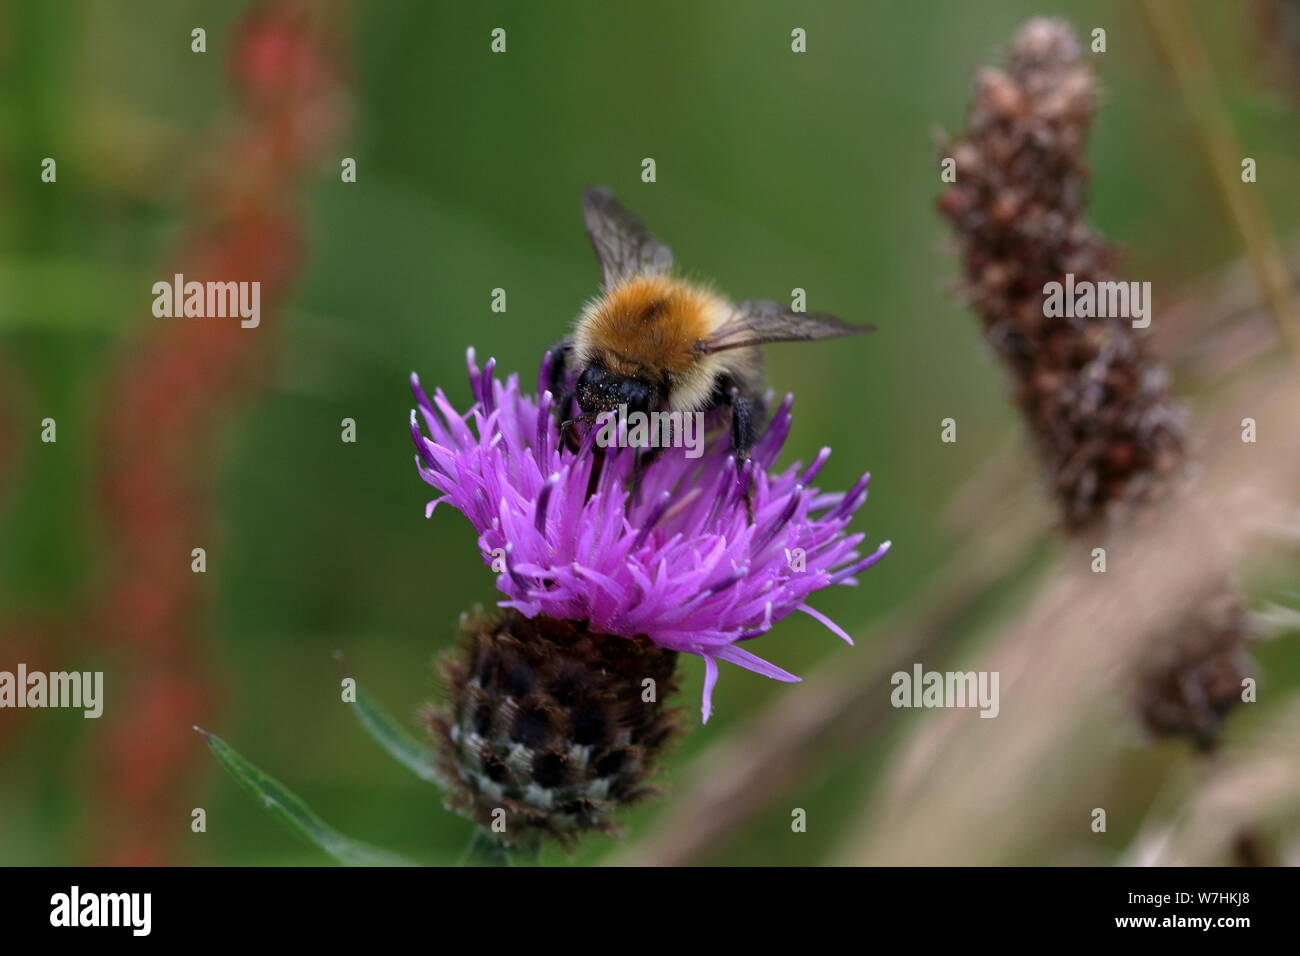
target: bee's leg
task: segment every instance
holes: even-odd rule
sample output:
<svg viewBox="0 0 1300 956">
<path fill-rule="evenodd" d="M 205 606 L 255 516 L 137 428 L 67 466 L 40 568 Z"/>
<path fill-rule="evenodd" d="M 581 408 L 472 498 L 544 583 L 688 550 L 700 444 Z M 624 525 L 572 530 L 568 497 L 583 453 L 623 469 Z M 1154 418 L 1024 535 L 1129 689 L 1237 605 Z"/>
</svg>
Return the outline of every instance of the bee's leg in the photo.
<svg viewBox="0 0 1300 956">
<path fill-rule="evenodd" d="M 727 401 L 732 411 L 731 429 L 733 450 L 741 461 L 747 460 L 757 437 L 759 411 L 758 403 L 743 394 L 738 386 L 733 385 L 727 391 Z"/>
<path fill-rule="evenodd" d="M 567 338 L 551 348 L 551 363 L 546 385 L 556 403 L 554 407 L 562 422 L 567 418 L 573 395 L 572 391 L 566 388 L 572 348 Z"/>
<path fill-rule="evenodd" d="M 744 393 L 739 386 L 733 384 L 725 390 L 726 402 L 730 405 L 732 413 L 731 424 L 732 446 L 738 465 L 749 459 L 752 448 L 757 439 L 757 434 L 762 414 L 762 405 L 760 401 Z M 754 518 L 751 483 L 745 487 L 745 500 L 747 516 L 750 524 L 754 524 Z"/>
<path fill-rule="evenodd" d="M 554 397 L 558 398 L 566 381 L 572 350 L 572 343 L 567 338 L 554 345 L 550 350 L 552 359 L 546 384 L 547 389 L 551 392 Z M 567 412 L 566 408 L 561 412 Z"/>
<path fill-rule="evenodd" d="M 576 435 L 572 434 L 571 427 L 577 420 L 568 419 L 574 396 L 574 391 L 567 387 L 569 369 L 572 356 L 572 344 L 567 338 L 552 347 L 551 352 L 552 359 L 548 377 L 547 386 L 555 402 L 554 406 L 560 425 L 560 435 L 562 442 L 567 441 L 571 450 L 576 450 L 580 443 Z"/>
</svg>

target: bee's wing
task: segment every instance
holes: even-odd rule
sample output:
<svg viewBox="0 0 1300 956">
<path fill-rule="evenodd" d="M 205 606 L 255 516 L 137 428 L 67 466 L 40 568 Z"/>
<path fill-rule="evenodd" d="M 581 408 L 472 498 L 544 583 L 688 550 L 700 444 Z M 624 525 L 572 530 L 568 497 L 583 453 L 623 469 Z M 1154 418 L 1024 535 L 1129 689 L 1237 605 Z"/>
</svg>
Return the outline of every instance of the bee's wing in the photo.
<svg viewBox="0 0 1300 956">
<path fill-rule="evenodd" d="M 626 279 L 638 274 L 657 275 L 669 272 L 673 265 L 672 252 L 667 246 L 652 236 L 639 218 L 624 207 L 606 187 L 593 187 L 584 194 L 582 205 L 586 229 L 600 265 L 603 286 L 607 289 Z"/>
<path fill-rule="evenodd" d="M 781 303 L 768 300 L 744 301 L 737 306 L 734 316 L 701 343 L 700 350 L 708 353 L 774 342 L 819 340 L 861 334 L 874 331 L 873 325 L 853 325 L 828 314 L 795 312 Z"/>
</svg>

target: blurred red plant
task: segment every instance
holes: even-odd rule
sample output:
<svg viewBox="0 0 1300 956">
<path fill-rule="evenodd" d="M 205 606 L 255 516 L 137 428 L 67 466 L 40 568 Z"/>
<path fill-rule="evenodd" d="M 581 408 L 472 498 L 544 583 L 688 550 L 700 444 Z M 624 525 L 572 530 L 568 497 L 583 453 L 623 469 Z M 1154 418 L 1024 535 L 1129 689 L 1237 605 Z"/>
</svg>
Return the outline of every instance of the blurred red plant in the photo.
<svg viewBox="0 0 1300 956">
<path fill-rule="evenodd" d="M 103 795 L 94 805 L 103 863 L 137 865 L 174 862 L 189 818 L 195 771 L 203 753 L 190 728 L 210 714 L 217 697 L 203 647 L 205 580 L 191 571 L 191 551 L 212 542 L 204 477 L 211 471 L 211 434 L 265 374 L 269 327 L 242 328 L 237 319 L 156 319 L 105 382 L 102 476 L 105 584 L 95 630 L 112 654 L 117 698 L 99 755 Z M 309 171 L 345 123 L 350 110 L 332 6 L 275 0 L 254 5 L 240 24 L 229 51 L 230 79 L 241 101 L 237 122 L 203 150 L 212 163 L 200 176 L 180 239 L 159 279 L 183 272 L 188 281 L 260 281 L 262 319 L 275 316 L 303 262 L 303 229 L 297 195 Z"/>
<path fill-rule="evenodd" d="M 11 496 L 24 470 L 26 443 L 19 440 L 19 421 L 25 417 L 30 419 L 30 410 L 25 380 L 17 367 L 0 356 L 0 464 L 0 518 L 4 518 L 6 510 L 12 505 Z M 15 671 L 20 661 L 33 670 L 43 670 L 54 642 L 54 623 L 41 616 L 20 616 L 16 618 L 7 615 L 0 625 L 0 670 Z M 23 709 L 5 710 L 0 723 L 0 755 L 15 740 L 33 712 Z M 9 600 L 9 595 L 0 593 L 0 599 Z"/>
</svg>

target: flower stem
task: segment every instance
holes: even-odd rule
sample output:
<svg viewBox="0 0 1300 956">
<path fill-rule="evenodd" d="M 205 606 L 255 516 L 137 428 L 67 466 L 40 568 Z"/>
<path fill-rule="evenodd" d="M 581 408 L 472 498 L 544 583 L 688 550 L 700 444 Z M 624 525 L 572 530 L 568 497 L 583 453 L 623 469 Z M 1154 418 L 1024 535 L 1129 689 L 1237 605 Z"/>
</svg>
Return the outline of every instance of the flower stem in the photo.
<svg viewBox="0 0 1300 956">
<path fill-rule="evenodd" d="M 482 827 L 475 826 L 465 849 L 457 862 L 456 866 L 516 866 L 515 851 L 503 845 Z"/>
<path fill-rule="evenodd" d="M 1230 117 L 1218 97 L 1210 61 L 1195 24 L 1182 4 L 1143 0 L 1142 7 L 1149 25 L 1173 71 L 1188 108 L 1203 153 L 1224 209 L 1241 237 L 1249 259 L 1268 300 L 1275 319 L 1297 362 L 1300 363 L 1300 316 L 1290 295 L 1290 279 L 1285 257 L 1253 189 L 1244 189 L 1233 174 L 1244 155 Z"/>
</svg>

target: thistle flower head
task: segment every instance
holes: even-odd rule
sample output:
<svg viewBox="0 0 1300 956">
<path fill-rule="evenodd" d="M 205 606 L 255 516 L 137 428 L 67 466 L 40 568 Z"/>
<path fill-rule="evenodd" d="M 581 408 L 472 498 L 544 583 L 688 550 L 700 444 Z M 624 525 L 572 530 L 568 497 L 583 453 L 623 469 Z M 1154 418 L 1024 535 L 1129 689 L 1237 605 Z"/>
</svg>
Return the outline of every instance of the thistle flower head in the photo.
<svg viewBox="0 0 1300 956">
<path fill-rule="evenodd" d="M 552 411 L 553 397 L 539 384 L 548 380 L 549 354 L 542 365 L 537 396 L 522 393 L 517 375 L 498 381 L 492 360 L 480 372 L 471 349 L 468 360 L 475 405 L 462 415 L 438 389 L 430 399 L 411 376 L 418 409 L 410 417 L 419 473 L 441 495 L 429 503 L 426 515 L 445 502 L 465 514 L 478 532 L 483 561 L 496 569 L 502 605 L 524 616 L 582 623 L 589 632 L 625 638 L 647 638 L 661 649 L 699 654 L 707 665 L 702 715 L 708 719 L 719 660 L 732 663 L 780 681 L 799 679 L 742 646 L 796 610 L 808 613 L 849 643 L 849 635 L 806 603 L 813 592 L 834 584 L 856 584 L 854 576 L 874 564 L 888 549 L 887 542 L 863 558 L 856 549 L 865 536 L 845 529 L 867 494 L 867 474 L 846 493 L 822 493 L 811 485 L 830 453 L 826 448 L 806 467 L 797 464 L 770 472 L 792 425 L 788 396 L 747 461 L 737 462 L 724 433 L 713 437 L 697 459 L 682 448 L 668 448 L 647 467 L 635 502 L 626 488 L 636 450 L 623 447 L 597 448 L 593 428 L 575 451 L 561 440 Z"/>
</svg>

